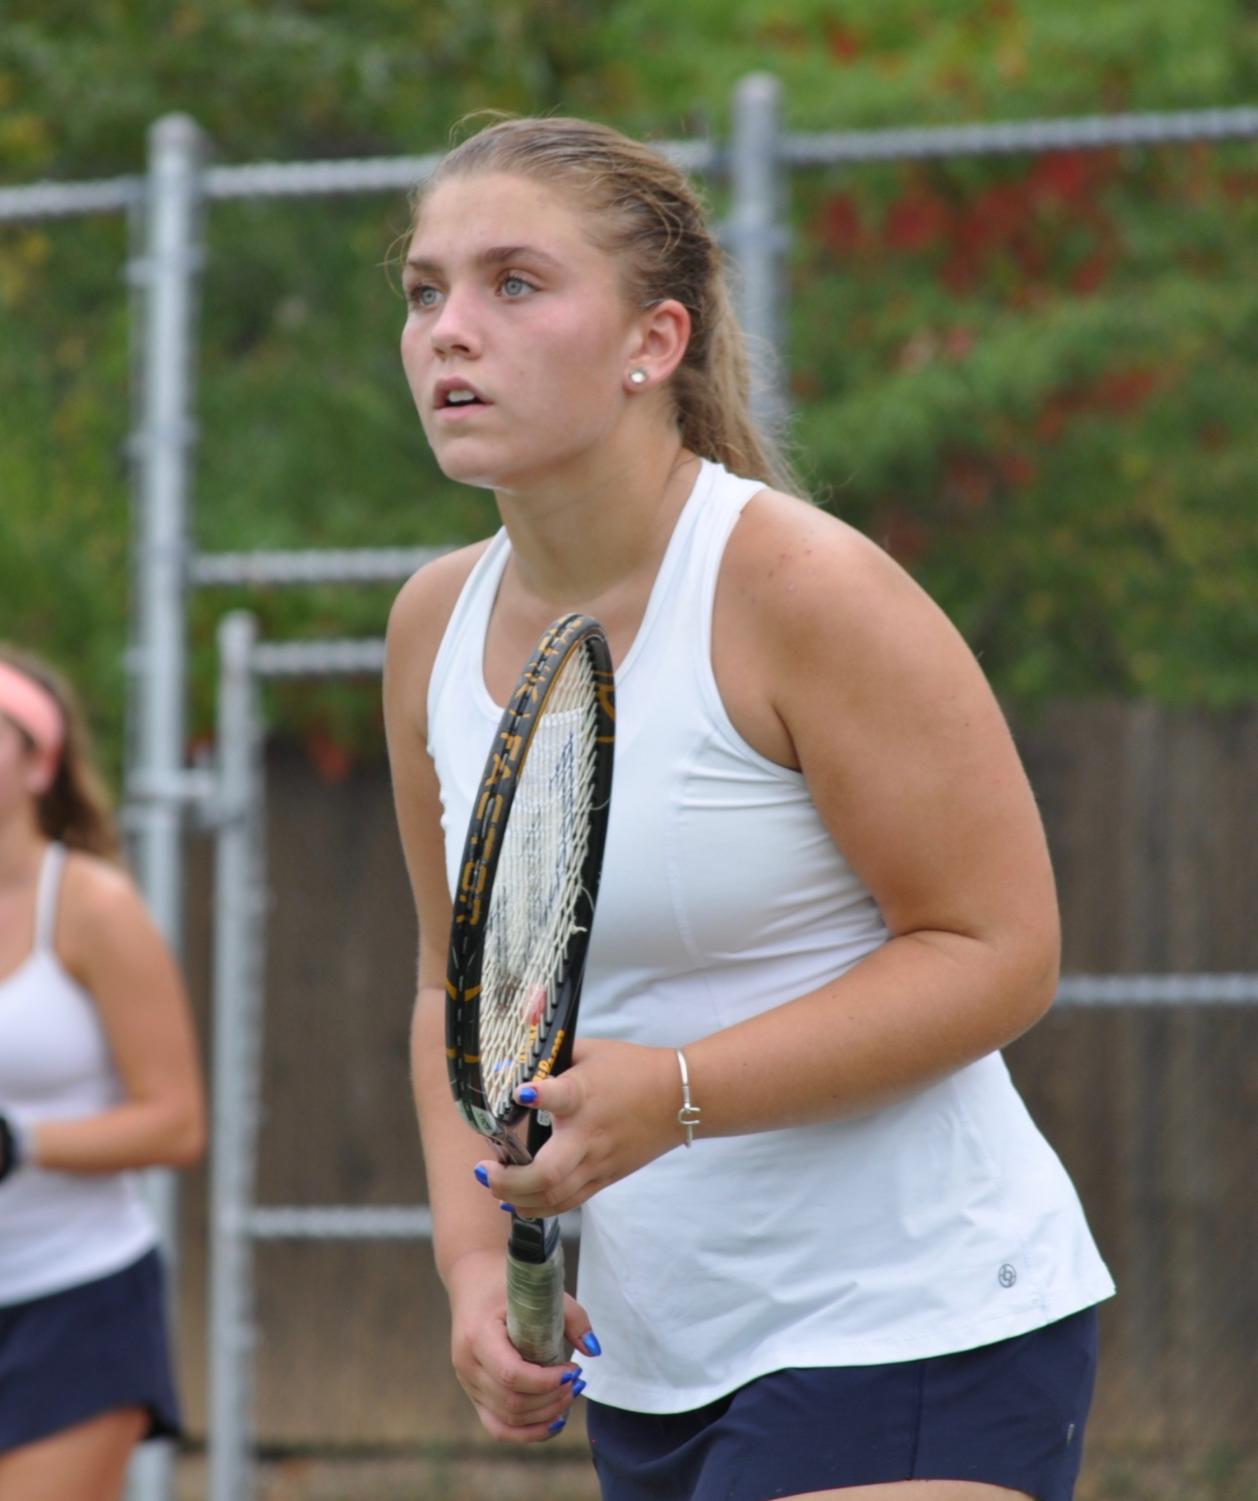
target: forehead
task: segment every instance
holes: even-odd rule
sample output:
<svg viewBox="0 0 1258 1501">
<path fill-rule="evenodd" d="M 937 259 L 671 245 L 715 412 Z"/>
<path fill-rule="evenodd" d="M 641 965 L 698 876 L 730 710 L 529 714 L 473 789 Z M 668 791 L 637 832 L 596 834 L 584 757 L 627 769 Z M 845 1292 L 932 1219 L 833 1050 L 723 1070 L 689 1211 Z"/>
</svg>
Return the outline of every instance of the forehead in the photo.
<svg viewBox="0 0 1258 1501">
<path fill-rule="evenodd" d="M 432 188 L 422 199 L 411 240 L 410 255 L 441 261 L 472 257 L 489 245 L 532 245 L 559 260 L 595 261 L 607 259 L 589 237 L 584 216 L 568 198 L 535 179 L 509 173 L 477 173 L 449 178 Z"/>
</svg>

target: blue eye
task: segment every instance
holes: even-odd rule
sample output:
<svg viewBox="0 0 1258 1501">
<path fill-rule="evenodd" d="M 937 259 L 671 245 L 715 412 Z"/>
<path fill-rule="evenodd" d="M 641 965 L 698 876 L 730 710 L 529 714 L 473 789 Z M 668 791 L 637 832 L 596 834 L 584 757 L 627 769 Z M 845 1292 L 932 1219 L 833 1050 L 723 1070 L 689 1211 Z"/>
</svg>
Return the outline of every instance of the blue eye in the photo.
<svg viewBox="0 0 1258 1501">
<path fill-rule="evenodd" d="M 530 283 L 520 276 L 512 274 L 505 277 L 501 284 L 501 288 L 505 295 L 511 298 L 516 298 L 523 294 L 534 290 Z"/>
<path fill-rule="evenodd" d="M 408 298 L 412 305 L 422 308 L 430 308 L 436 305 L 439 295 L 437 288 L 428 284 L 416 284 L 409 289 Z"/>
</svg>

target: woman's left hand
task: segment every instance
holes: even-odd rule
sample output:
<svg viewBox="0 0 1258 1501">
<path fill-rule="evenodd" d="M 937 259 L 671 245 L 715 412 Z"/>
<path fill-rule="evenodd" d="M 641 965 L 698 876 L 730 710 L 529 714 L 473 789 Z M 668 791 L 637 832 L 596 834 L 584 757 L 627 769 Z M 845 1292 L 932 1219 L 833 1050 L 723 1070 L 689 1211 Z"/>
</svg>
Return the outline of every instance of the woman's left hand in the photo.
<svg viewBox="0 0 1258 1501">
<path fill-rule="evenodd" d="M 481 1163 L 490 1191 L 525 1217 L 547 1217 L 576 1208 L 604 1187 L 622 1179 L 684 1141 L 676 1116 L 682 1102 L 678 1069 L 674 1050 L 606 1040 L 577 1040 L 571 1067 L 561 1076 L 537 1081 L 516 1094 L 529 1108 L 548 1111 L 552 1119 L 552 1136 L 531 1165 L 509 1168 L 489 1159 Z"/>
</svg>

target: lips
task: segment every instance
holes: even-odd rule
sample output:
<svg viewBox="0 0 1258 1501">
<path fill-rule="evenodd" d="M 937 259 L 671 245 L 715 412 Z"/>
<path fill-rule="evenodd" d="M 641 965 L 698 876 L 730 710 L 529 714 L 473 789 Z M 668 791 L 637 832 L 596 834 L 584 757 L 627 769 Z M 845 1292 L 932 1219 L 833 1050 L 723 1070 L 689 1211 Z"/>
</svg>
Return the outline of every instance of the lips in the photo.
<svg viewBox="0 0 1258 1501">
<path fill-rule="evenodd" d="M 486 406 L 491 404 L 473 384 L 459 377 L 453 377 L 440 380 L 434 388 L 433 406 L 437 411 L 454 411 Z"/>
</svg>

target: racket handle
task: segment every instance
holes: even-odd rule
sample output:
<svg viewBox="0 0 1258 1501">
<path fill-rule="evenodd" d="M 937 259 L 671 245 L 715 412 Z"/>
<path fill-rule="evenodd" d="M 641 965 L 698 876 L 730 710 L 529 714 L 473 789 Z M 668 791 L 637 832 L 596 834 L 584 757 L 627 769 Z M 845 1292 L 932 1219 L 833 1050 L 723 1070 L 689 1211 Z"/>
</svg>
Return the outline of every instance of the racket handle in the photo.
<svg viewBox="0 0 1258 1501">
<path fill-rule="evenodd" d="M 518 1255 L 514 1244 L 507 1252 L 507 1332 L 513 1345 L 525 1360 L 544 1366 L 561 1364 L 565 1357 L 564 1320 L 564 1258 L 557 1220 L 547 1221 L 541 1235 L 540 1258 L 535 1250 L 532 1256 Z M 515 1229 L 532 1228 L 529 1222 L 516 1222 Z"/>
</svg>

